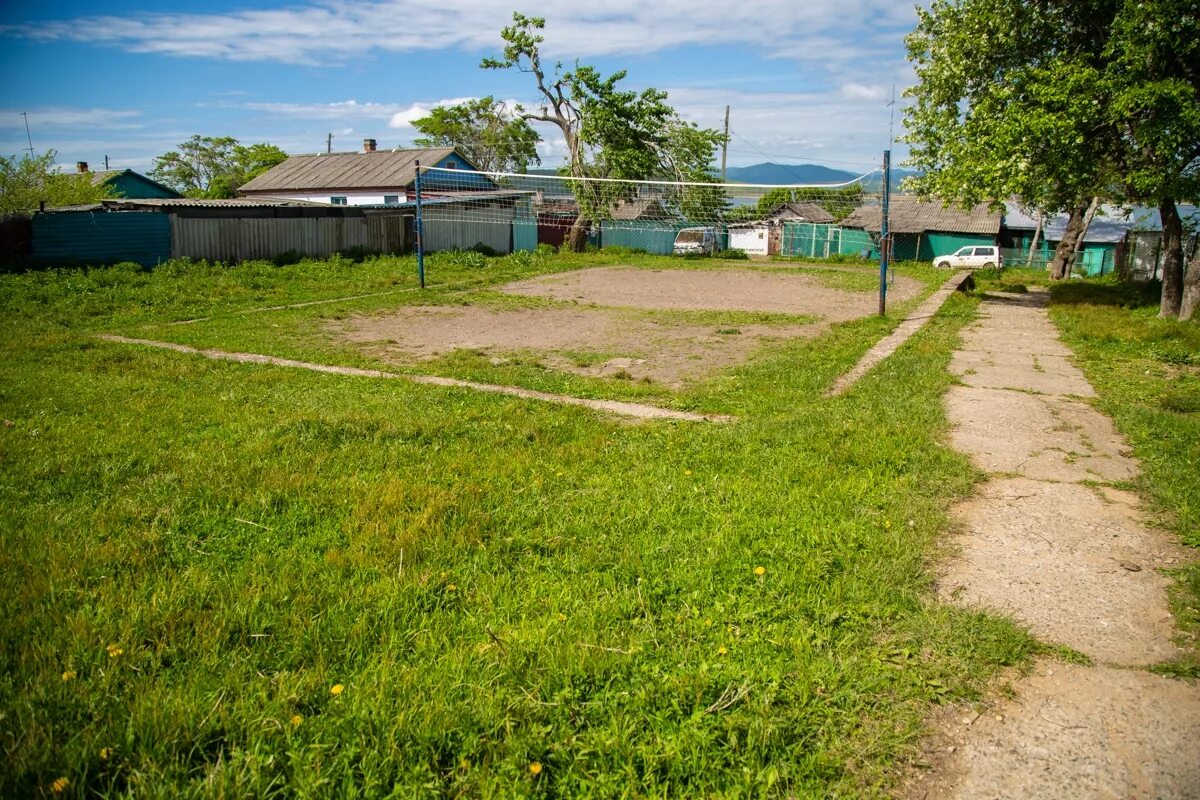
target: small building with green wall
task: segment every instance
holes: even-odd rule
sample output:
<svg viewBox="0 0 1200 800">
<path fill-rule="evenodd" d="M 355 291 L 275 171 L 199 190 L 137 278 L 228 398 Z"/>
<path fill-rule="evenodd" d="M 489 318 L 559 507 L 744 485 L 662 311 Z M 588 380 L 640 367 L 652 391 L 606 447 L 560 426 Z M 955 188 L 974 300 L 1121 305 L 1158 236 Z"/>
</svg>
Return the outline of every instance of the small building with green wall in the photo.
<svg viewBox="0 0 1200 800">
<path fill-rule="evenodd" d="M 982 203 L 970 209 L 963 209 L 957 206 L 945 206 L 938 200 L 924 200 L 912 195 L 897 195 L 889 198 L 889 231 L 892 241 L 892 259 L 897 261 L 910 260 L 933 261 L 936 257 L 953 253 L 962 247 L 972 245 L 996 245 L 1001 225 L 1001 214 Z M 878 236 L 880 232 L 881 205 L 859 206 L 842 223 L 843 228 L 860 230 Z"/>
<path fill-rule="evenodd" d="M 94 185 L 108 187 L 110 196 L 128 199 L 181 199 L 183 195 L 169 187 L 130 169 L 118 170 L 107 170 L 90 172 L 86 162 L 77 162 L 77 172 L 90 174 Z"/>
</svg>

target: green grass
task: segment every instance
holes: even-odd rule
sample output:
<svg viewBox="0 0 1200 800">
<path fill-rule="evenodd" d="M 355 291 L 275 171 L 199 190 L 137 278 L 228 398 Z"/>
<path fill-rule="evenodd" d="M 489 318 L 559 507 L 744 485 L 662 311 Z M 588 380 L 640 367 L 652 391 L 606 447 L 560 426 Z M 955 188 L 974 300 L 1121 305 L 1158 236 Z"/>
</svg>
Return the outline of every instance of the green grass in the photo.
<svg viewBox="0 0 1200 800">
<path fill-rule="evenodd" d="M 1052 286 L 1052 316 L 1099 396 L 1099 407 L 1112 416 L 1119 430 L 1128 438 L 1143 470 L 1135 485 L 1145 499 L 1153 522 L 1176 533 L 1184 544 L 1194 549 L 1200 545 L 1200 323 L 1158 319 L 1158 285 L 1126 285 L 1107 278 L 1084 281 L 1073 280 Z M 1179 662 L 1164 666 L 1161 671 L 1200 678 L 1200 561 L 1175 571 L 1174 608 L 1184 634 L 1185 655 Z"/>
<path fill-rule="evenodd" d="M 945 364 L 977 301 L 956 295 L 926 328 L 849 393 L 827 400 L 822 392 L 898 319 L 840 324 L 819 339 L 778 342 L 744 365 L 675 396 L 622 381 L 551 377 L 524 366 L 516 378 L 616 397 L 647 390 L 674 404 L 736 414 L 736 424 L 630 423 L 578 409 L 463 391 L 222 362 L 97 341 L 96 332 L 218 339 L 238 349 L 369 362 L 317 335 L 324 316 L 429 300 L 407 294 L 278 312 L 243 313 L 262 306 L 413 287 L 411 259 L 306 262 L 294 266 L 171 264 L 150 273 L 127 267 L 0 277 L 0 537 L 0 654 L 0 796 L 39 796 L 64 777 L 73 796 L 715 797 L 868 796 L 883 794 L 935 705 L 977 696 L 1000 669 L 1025 663 L 1038 646 L 1009 622 L 931 604 L 929 563 L 951 503 L 971 490 L 976 473 L 943 443 Z M 489 258 L 484 266 L 431 258 L 430 282 L 485 284 L 599 263 L 631 263 L 631 257 Z M 643 257 L 635 265 L 654 268 L 677 262 Z M 202 316 L 214 321 L 173 327 L 165 323 Z M 931 290 L 942 275 L 913 272 Z"/>
</svg>

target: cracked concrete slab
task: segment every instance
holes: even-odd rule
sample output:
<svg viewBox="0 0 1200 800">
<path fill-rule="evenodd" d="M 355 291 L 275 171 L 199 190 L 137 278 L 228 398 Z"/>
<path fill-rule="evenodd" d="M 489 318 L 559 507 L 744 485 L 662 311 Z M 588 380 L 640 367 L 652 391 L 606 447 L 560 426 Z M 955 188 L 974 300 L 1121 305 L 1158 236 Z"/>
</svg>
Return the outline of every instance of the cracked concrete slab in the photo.
<svg viewBox="0 0 1200 800">
<path fill-rule="evenodd" d="M 943 714 L 925 748 L 931 769 L 901 791 L 910 798 L 1200 798 L 1200 687 L 1136 669 L 1176 657 L 1175 626 L 1165 595 L 1170 582 L 1161 570 L 1181 564 L 1189 556 L 1175 538 L 1143 525 L 1137 495 L 1109 485 L 1135 476 L 1139 467 L 1110 419 L 1080 398 L 1095 395 L 1046 315 L 1047 293 L 1037 290 L 1025 295 L 989 295 L 981 305 L 979 321 L 965 331 L 950 368 L 963 382 L 944 395 L 953 445 L 992 476 L 973 497 L 954 509 L 960 532 L 951 540 L 959 551 L 942 566 L 937 585 L 941 601 L 1010 615 L 1045 642 L 1066 645 L 1102 664 L 1086 667 L 1043 661 L 1033 676 L 1016 682 L 1012 700 L 993 700 L 991 710 L 956 723 Z"/>
</svg>

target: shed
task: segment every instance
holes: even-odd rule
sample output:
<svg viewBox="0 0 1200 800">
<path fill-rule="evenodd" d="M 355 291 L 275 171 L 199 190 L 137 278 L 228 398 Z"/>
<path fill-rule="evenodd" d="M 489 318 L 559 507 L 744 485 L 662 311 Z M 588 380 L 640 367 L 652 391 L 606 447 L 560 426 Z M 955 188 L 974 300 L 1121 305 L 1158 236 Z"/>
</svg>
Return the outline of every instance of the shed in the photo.
<svg viewBox="0 0 1200 800">
<path fill-rule="evenodd" d="M 785 223 L 802 223 L 827 224 L 835 222 L 836 218 L 829 212 L 818 204 L 810 202 L 784 203 L 760 219 L 728 225 L 729 247 L 755 255 L 776 255 L 782 253 Z"/>
<path fill-rule="evenodd" d="M 175 199 L 183 197 L 178 191 L 131 169 L 109 169 L 97 171 L 90 171 L 88 162 L 80 161 L 76 163 L 77 173 L 89 175 L 93 185 L 106 187 L 113 197 L 132 199 Z"/>
<path fill-rule="evenodd" d="M 972 244 L 995 245 L 1000 232 L 1001 214 L 990 209 L 987 204 L 981 204 L 967 210 L 954 206 L 947 206 L 938 201 L 927 201 L 912 195 L 894 195 L 889 200 L 889 230 L 892 240 L 892 258 L 896 260 L 929 260 Z M 843 221 L 841 226 L 876 234 L 880 233 L 881 205 L 859 206 Z"/>
</svg>

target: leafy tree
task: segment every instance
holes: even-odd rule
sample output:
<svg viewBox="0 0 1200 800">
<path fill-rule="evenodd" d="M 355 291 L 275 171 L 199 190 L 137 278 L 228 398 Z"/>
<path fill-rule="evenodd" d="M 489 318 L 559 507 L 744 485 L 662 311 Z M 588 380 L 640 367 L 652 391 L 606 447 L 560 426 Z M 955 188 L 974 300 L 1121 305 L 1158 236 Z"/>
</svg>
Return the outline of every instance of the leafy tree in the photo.
<svg viewBox="0 0 1200 800">
<path fill-rule="evenodd" d="M 1101 200 L 1157 205 L 1162 215 L 1168 255 L 1161 313 L 1169 317 L 1179 312 L 1182 281 L 1182 248 L 1176 200 L 1196 196 L 1200 151 L 1200 97 L 1197 92 L 1200 57 L 1200 18 L 1189 0 L 1052 0 L 1031 4 L 1015 0 L 935 0 L 907 40 L 910 60 L 916 64 L 919 84 L 908 92 L 916 100 L 905 116 L 913 163 L 924 173 L 911 181 L 919 193 L 965 204 L 1014 197 L 1043 212 L 1070 211 L 1069 222 L 1053 262 L 1055 277 L 1066 277 L 1092 208 Z"/>
<path fill-rule="evenodd" d="M 243 146 L 234 137 L 204 137 L 195 135 L 179 145 L 179 149 L 155 158 L 151 176 L 190 197 L 207 198 L 234 198 L 238 188 L 256 176 L 287 159 L 287 154 L 274 145 L 261 143 Z"/>
<path fill-rule="evenodd" d="M 715 147 L 722 141 L 722 133 L 685 122 L 667 102 L 667 93 L 652 88 L 637 92 L 620 87 L 627 74 L 623 69 L 605 78 L 595 67 L 577 64 L 566 71 L 560 61 L 549 72 L 539 56 L 545 19 L 514 13 L 513 24 L 500 31 L 505 45 L 502 58 L 485 58 L 480 65 L 486 69 L 517 69 L 532 75 L 541 103 L 535 110 L 517 106 L 516 113 L 523 120 L 551 123 L 560 129 L 567 147 L 567 174 L 576 178 L 614 178 L 632 180 L 667 179 L 704 182 L 716 181 L 711 161 Z M 568 237 L 573 250 L 582 250 L 591 221 L 606 216 L 620 199 L 627 199 L 632 191 L 628 185 L 583 181 L 572 183 L 581 211 Z M 724 195 L 700 188 L 676 191 L 666 202 L 694 213 L 724 206 Z"/>
<path fill-rule="evenodd" d="M 539 137 L 526 120 L 517 116 L 492 96 L 482 98 L 453 106 L 433 108 L 428 116 L 415 120 L 412 124 L 423 136 L 414 140 L 414 144 L 424 147 L 454 146 L 483 172 L 524 172 L 531 163 L 541 164 L 536 147 Z"/>
<path fill-rule="evenodd" d="M 37 209 L 42 201 L 52 207 L 93 203 L 112 195 L 109 186 L 94 183 L 92 174 L 63 173 L 56 171 L 56 152 L 48 151 L 40 156 L 0 157 L 0 217 L 12 214 L 26 213 Z"/>
</svg>

